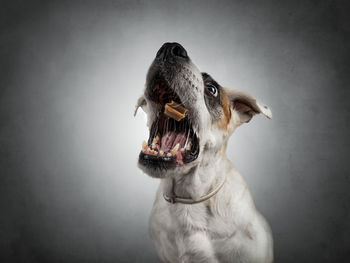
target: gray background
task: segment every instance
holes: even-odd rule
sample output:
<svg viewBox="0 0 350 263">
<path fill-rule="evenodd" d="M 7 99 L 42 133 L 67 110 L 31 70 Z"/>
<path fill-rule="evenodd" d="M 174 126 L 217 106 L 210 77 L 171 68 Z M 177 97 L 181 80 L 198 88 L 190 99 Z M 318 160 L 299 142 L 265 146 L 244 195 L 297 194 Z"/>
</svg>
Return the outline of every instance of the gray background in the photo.
<svg viewBox="0 0 350 263">
<path fill-rule="evenodd" d="M 136 166 L 141 143 L 147 136 L 144 113 L 132 118 L 134 106 L 143 89 L 146 71 L 161 44 L 168 41 L 181 42 L 200 69 L 209 73 L 222 85 L 250 92 L 272 109 L 274 116 L 272 122 L 259 115 L 236 131 L 230 142 L 227 154 L 248 182 L 257 206 L 270 222 L 274 234 L 276 262 L 350 262 L 350 190 L 348 158 L 349 151 L 350 47 L 349 1 L 228 1 L 224 2 L 194 1 L 41 1 L 1 1 L 0 16 L 0 69 L 0 262 L 156 262 L 156 255 L 147 233 L 147 223 L 158 182 L 141 173 Z"/>
</svg>

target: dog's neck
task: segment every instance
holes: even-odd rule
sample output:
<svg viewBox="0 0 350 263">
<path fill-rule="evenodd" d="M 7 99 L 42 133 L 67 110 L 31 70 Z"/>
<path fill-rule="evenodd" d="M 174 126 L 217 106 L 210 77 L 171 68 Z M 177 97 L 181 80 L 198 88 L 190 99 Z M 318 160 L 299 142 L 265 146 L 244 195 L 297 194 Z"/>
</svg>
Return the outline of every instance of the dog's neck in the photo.
<svg viewBox="0 0 350 263">
<path fill-rule="evenodd" d="M 208 150 L 202 155 L 201 160 L 198 164 L 189 169 L 188 173 L 182 174 L 174 174 L 168 177 L 162 179 L 163 193 L 170 197 L 174 197 L 175 196 L 185 198 L 190 198 L 194 200 L 197 200 L 209 192 L 214 189 L 224 180 L 225 176 L 225 169 L 227 161 L 227 158 L 225 153 L 226 149 L 226 144 L 220 150 L 216 151 L 210 151 Z"/>
</svg>

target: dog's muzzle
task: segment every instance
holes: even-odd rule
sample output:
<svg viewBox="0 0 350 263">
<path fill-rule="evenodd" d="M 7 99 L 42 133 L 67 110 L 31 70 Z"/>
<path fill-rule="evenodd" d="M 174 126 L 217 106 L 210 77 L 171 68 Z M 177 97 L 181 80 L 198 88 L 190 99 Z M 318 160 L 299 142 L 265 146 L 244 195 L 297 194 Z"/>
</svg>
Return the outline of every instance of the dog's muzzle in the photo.
<svg viewBox="0 0 350 263">
<path fill-rule="evenodd" d="M 168 169 L 194 161 L 198 157 L 199 151 L 199 140 L 197 135 L 193 128 L 188 110 L 184 104 L 176 90 L 172 85 L 174 85 L 169 79 L 173 80 L 175 79 L 184 78 L 183 83 L 187 83 L 180 70 L 185 68 L 189 60 L 186 50 L 179 43 L 165 43 L 157 52 L 154 64 L 156 65 L 145 92 L 145 96 L 149 102 L 149 107 L 154 107 L 152 112 L 156 112 L 154 120 L 150 128 L 150 133 L 148 141 L 143 142 L 142 149 L 139 158 L 139 164 L 150 168 L 163 169 Z M 186 85 L 181 87 L 187 88 Z"/>
</svg>

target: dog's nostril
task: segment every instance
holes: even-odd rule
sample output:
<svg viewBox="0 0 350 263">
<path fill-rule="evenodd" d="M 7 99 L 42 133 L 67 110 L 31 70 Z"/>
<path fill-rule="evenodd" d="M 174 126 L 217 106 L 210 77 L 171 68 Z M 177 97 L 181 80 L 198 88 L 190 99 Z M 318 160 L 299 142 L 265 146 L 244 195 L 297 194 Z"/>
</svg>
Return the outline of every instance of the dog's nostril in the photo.
<svg viewBox="0 0 350 263">
<path fill-rule="evenodd" d="M 170 61 L 174 58 L 179 57 L 187 59 L 188 57 L 186 50 L 179 44 L 174 42 L 175 43 L 169 43 L 170 42 L 163 44 L 163 45 L 159 50 L 156 55 L 157 58 L 163 60 L 170 60 Z"/>
<path fill-rule="evenodd" d="M 186 50 L 180 45 L 175 45 L 174 47 L 173 45 L 172 51 L 171 49 L 173 55 L 176 56 L 186 58 L 188 57 Z"/>
</svg>

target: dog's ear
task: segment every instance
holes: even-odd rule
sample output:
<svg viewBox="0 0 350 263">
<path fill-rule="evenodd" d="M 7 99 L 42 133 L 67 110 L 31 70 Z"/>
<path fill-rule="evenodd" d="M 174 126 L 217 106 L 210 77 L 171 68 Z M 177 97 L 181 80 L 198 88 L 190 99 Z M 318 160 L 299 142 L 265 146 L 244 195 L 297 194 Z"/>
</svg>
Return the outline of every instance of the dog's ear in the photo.
<svg viewBox="0 0 350 263">
<path fill-rule="evenodd" d="M 266 106 L 263 106 L 257 102 L 255 98 L 251 95 L 245 92 L 239 91 L 237 90 L 225 89 L 225 92 L 231 104 L 231 108 L 238 113 L 239 118 L 241 123 L 246 123 L 250 121 L 255 114 L 259 114 L 260 113 L 264 114 L 267 118 L 271 119 L 272 117 L 272 113 L 270 109 Z"/>
<path fill-rule="evenodd" d="M 137 102 L 134 113 L 134 116 L 136 116 L 138 109 L 141 107 L 144 112 L 147 113 L 147 108 L 146 110 L 147 102 L 144 96 L 142 96 L 144 95 L 140 96 Z"/>
</svg>

